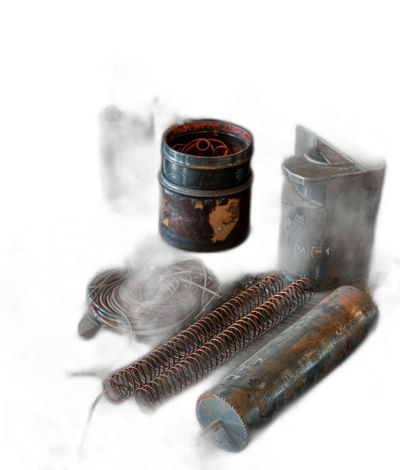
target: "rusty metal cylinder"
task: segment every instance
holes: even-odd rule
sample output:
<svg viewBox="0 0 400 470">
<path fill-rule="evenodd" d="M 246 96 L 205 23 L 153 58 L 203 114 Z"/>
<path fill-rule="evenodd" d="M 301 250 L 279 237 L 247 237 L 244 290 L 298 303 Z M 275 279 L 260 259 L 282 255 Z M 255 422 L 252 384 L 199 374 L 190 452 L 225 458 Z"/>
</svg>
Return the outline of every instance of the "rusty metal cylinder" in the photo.
<svg viewBox="0 0 400 470">
<path fill-rule="evenodd" d="M 250 161 L 253 151 L 253 139 L 251 134 L 243 128 L 230 123 L 211 120 L 199 120 L 175 126 L 165 132 L 162 141 L 162 170 L 159 177 L 162 190 L 162 203 L 160 217 L 160 233 L 164 239 L 175 246 L 192 251 L 217 251 L 233 247 L 244 241 L 249 233 L 250 195 L 252 180 Z"/>
<path fill-rule="evenodd" d="M 219 251 L 235 247 L 241 243 L 247 238 L 250 228 L 250 210 L 251 180 L 233 190 L 213 191 L 203 191 L 185 190 L 169 183 L 164 176 L 160 173 L 160 181 L 162 188 L 162 204 L 160 220 L 160 232 L 163 238 L 171 244 L 179 248 L 191 251 L 206 252 Z"/>
<path fill-rule="evenodd" d="M 336 290 L 298 321 L 254 355 L 221 381 L 215 388 L 200 397 L 197 404 L 197 415 L 201 425 L 205 428 L 219 421 L 223 424 L 213 435 L 212 439 L 222 448 L 229 451 L 239 451 L 247 445 L 249 433 L 252 429 L 268 422 L 278 410 L 323 377 L 344 359 L 362 340 L 377 315 L 376 308 L 367 294 L 354 287 L 343 286 Z"/>
</svg>

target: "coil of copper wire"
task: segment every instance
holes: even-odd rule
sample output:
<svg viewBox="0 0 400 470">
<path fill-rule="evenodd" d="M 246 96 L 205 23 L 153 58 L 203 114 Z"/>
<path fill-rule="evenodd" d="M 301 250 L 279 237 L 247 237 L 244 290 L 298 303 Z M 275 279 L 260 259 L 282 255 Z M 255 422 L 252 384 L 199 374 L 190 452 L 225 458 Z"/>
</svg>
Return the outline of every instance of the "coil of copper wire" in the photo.
<svg viewBox="0 0 400 470">
<path fill-rule="evenodd" d="M 217 290 L 217 281 L 212 272 L 206 268 L 200 260 L 191 259 L 181 261 L 150 271 L 131 270 L 127 268 L 105 271 L 96 276 L 90 283 L 87 290 L 88 311 L 92 319 L 100 325 L 110 328 L 115 331 L 142 336 L 151 336 L 178 331 L 194 321 L 196 315 L 202 317 L 202 309 Z"/>
<path fill-rule="evenodd" d="M 133 395 L 138 389 L 175 365 L 181 360 L 195 351 L 218 334 L 224 331 L 238 320 L 247 316 L 251 311 L 282 290 L 283 282 L 280 277 L 273 274 L 261 280 L 241 293 L 236 295 L 219 307 L 212 311 L 167 342 L 127 367 L 118 371 L 104 381 L 104 387 L 107 392 L 107 396 L 113 403 L 119 403 Z"/>
<path fill-rule="evenodd" d="M 226 156 L 232 154 L 232 152 L 228 146 L 222 140 L 213 138 L 197 138 L 192 140 L 186 144 L 182 143 L 178 143 L 173 146 L 174 150 L 176 150 L 182 153 L 197 156 Z"/>
</svg>

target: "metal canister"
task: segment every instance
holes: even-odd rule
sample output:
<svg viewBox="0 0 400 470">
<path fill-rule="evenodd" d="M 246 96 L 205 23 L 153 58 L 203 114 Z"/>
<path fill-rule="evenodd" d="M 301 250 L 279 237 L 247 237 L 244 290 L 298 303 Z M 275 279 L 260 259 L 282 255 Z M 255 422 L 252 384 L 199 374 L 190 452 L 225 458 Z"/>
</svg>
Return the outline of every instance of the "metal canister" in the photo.
<svg viewBox="0 0 400 470">
<path fill-rule="evenodd" d="M 283 164 L 285 179 L 282 194 L 282 208 L 280 238 L 280 267 L 285 276 L 290 280 L 306 277 L 312 279 L 322 291 L 342 285 L 366 281 L 368 277 L 377 216 L 382 190 L 385 168 L 384 162 L 378 160 L 367 163 L 355 161 L 313 133 L 301 127 L 297 128 L 295 156 L 285 160 Z"/>
<path fill-rule="evenodd" d="M 250 160 L 253 150 L 253 140 L 250 132 L 234 124 L 220 121 L 208 120 L 199 120 L 172 127 L 165 132 L 162 139 L 163 175 L 172 183 L 187 189 L 202 190 L 230 190 L 246 182 L 251 178 Z M 197 148 L 197 155 L 185 153 L 184 150 L 189 148 L 186 144 L 197 140 L 209 139 L 212 144 L 212 139 L 217 139 L 224 143 L 229 150 L 229 154 L 224 155 L 216 150 L 216 155 L 201 155 L 201 150 L 206 143 L 200 142 L 200 150 Z"/>
<path fill-rule="evenodd" d="M 215 443 L 227 451 L 239 451 L 247 445 L 249 434 L 251 430 L 270 421 L 275 413 L 327 374 L 353 351 L 364 337 L 377 316 L 377 310 L 367 294 L 354 287 L 344 286 L 336 290 L 307 314 L 269 343 L 225 378 L 214 388 L 200 397 L 197 404 L 197 415 L 202 426 L 210 432 Z"/>
<path fill-rule="evenodd" d="M 250 162 L 253 151 L 253 140 L 250 132 L 239 126 L 225 122 L 210 120 L 198 120 L 175 126 L 164 132 L 162 143 L 162 170 L 159 176 L 162 192 L 162 201 L 160 219 L 160 232 L 164 239 L 173 245 L 183 249 L 194 251 L 218 251 L 236 246 L 245 240 L 249 232 L 250 201 L 252 178 Z"/>
<path fill-rule="evenodd" d="M 162 186 L 162 202 L 160 224 L 160 232 L 164 239 L 176 247 L 192 251 L 202 251 L 207 252 L 223 250 L 237 246 L 247 238 L 249 231 L 250 199 L 251 179 L 244 184 L 231 190 L 211 191 L 189 190 L 172 184 L 160 173 L 160 182 Z"/>
</svg>

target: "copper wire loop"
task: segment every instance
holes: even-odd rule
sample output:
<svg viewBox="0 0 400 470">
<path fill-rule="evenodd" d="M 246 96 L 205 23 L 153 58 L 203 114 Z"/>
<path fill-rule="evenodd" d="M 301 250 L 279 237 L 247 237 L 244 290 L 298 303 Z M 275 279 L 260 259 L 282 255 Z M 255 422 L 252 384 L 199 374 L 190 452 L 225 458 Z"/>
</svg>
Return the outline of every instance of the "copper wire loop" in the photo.
<svg viewBox="0 0 400 470">
<path fill-rule="evenodd" d="M 99 324 L 121 332 L 142 335 L 152 335 L 162 334 L 169 331 L 179 331 L 181 325 L 185 322 L 193 322 L 193 317 L 217 289 L 217 283 L 215 277 L 204 265 L 200 260 L 192 259 L 177 262 L 148 272 L 136 270 L 120 269 L 101 273 L 91 282 L 88 291 L 89 312 Z"/>
<path fill-rule="evenodd" d="M 193 140 L 186 144 L 182 143 L 178 143 L 173 146 L 174 150 L 187 154 L 197 156 L 219 156 L 217 157 L 226 156 L 232 154 L 232 151 L 228 147 L 222 140 L 211 138 L 198 138 Z"/>
<path fill-rule="evenodd" d="M 205 344 L 239 320 L 245 318 L 253 310 L 281 291 L 283 287 L 283 282 L 281 278 L 273 274 L 254 285 L 199 320 L 169 341 L 141 359 L 121 370 L 105 381 L 105 388 L 111 387 L 114 393 L 113 399 L 107 394 L 111 401 L 120 402 L 134 394 L 136 390 L 158 377 Z"/>
<path fill-rule="evenodd" d="M 254 309 L 251 313 L 240 319 L 209 341 L 158 377 L 154 379 L 137 390 L 138 395 L 149 408 L 154 408 L 157 404 L 166 400 L 169 396 L 177 394 L 208 375 L 212 370 L 220 366 L 242 349 L 269 330 L 297 309 L 309 301 L 315 292 L 315 285 L 308 279 L 304 278 L 293 283 L 288 287 L 263 304 Z"/>
</svg>

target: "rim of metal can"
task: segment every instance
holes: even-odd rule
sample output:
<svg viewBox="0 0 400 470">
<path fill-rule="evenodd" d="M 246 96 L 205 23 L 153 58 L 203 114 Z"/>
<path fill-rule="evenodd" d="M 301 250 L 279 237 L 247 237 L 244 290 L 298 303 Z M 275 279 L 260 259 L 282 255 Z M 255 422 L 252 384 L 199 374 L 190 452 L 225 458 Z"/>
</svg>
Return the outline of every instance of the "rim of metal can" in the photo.
<svg viewBox="0 0 400 470">
<path fill-rule="evenodd" d="M 226 197 L 230 195 L 238 193 L 243 191 L 249 188 L 253 181 L 253 176 L 252 171 L 249 178 L 246 183 L 232 188 L 221 190 L 200 190 L 188 189 L 177 185 L 170 182 L 164 175 L 161 170 L 159 174 L 159 180 L 161 185 L 166 189 L 179 194 L 196 198 Z"/>
<path fill-rule="evenodd" d="M 224 168 L 240 164 L 250 159 L 253 153 L 253 135 L 246 129 L 230 122 L 212 119 L 200 119 L 198 120 L 192 120 L 182 124 L 175 125 L 166 130 L 162 137 L 162 153 L 164 157 L 171 161 L 180 165 L 195 168 L 204 168 L 213 169 Z M 226 156 L 218 157 L 203 157 L 191 155 L 179 152 L 168 145 L 174 138 L 190 133 L 195 133 L 201 135 L 201 133 L 208 133 L 214 132 L 234 137 L 240 140 L 246 144 L 245 148 L 235 153 Z"/>
</svg>

